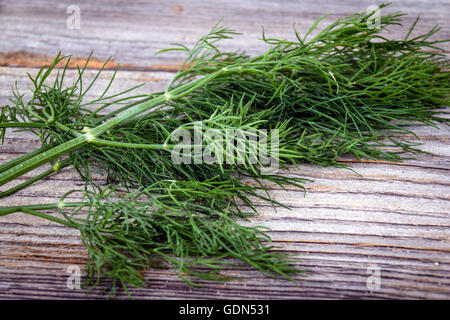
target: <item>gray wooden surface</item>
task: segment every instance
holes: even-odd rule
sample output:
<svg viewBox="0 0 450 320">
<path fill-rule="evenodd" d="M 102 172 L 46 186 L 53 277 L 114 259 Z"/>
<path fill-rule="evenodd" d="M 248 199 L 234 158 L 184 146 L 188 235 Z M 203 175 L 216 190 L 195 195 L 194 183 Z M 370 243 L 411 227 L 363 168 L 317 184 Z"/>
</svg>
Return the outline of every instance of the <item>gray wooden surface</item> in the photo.
<svg viewBox="0 0 450 320">
<path fill-rule="evenodd" d="M 284 191 L 273 188 L 272 195 L 293 209 L 275 211 L 261 203 L 259 207 L 261 215 L 250 223 L 270 227 L 275 244 L 299 258 L 298 266 L 307 270 L 305 277 L 298 277 L 297 283 L 265 277 L 247 266 L 239 264 L 225 271 L 227 275 L 240 275 L 242 279 L 221 284 L 206 282 L 199 288 L 190 288 L 170 270 L 152 270 L 145 273 L 148 283 L 147 288 L 131 290 L 135 298 L 182 299 L 254 298 L 259 299 L 342 298 L 450 298 L 450 131 L 447 126 L 439 129 L 415 127 L 424 144 L 422 148 L 432 154 L 420 154 L 416 159 L 394 164 L 377 161 L 358 163 L 350 158 L 344 158 L 361 176 L 348 170 L 307 165 L 301 166 L 301 171 L 289 170 L 284 174 L 312 178 L 314 182 L 307 184 L 307 195 L 294 188 Z M 291 26 L 295 22 L 299 32 L 305 32 L 314 19 L 331 12 L 330 20 L 353 12 L 365 10 L 373 1 L 197 1 L 134 2 L 112 1 L 17 1 L 0 1 L 0 104 L 7 103 L 11 85 L 17 80 L 20 88 L 28 87 L 26 72 L 33 73 L 60 50 L 74 55 L 80 63 L 93 48 L 97 60 L 90 66 L 95 69 L 110 55 L 123 65 L 112 90 L 143 82 L 148 84 L 139 91 L 145 92 L 163 89 L 181 59 L 177 54 L 154 56 L 155 52 L 173 42 L 192 44 L 223 16 L 223 23 L 245 33 L 236 40 L 224 42 L 228 48 L 245 50 L 252 54 L 264 51 L 264 45 L 258 40 L 262 24 L 270 37 L 292 38 Z M 84 290 L 67 289 L 67 268 L 72 265 L 83 266 L 86 253 L 75 231 L 23 214 L 0 217 L 0 298 L 103 298 L 99 289 L 87 296 Z M 7 199 L 0 199 L 0 206 L 54 202 L 65 192 L 82 185 L 81 179 L 68 169 Z M 447 22 L 450 14 L 448 1 L 405 1 L 395 1 L 386 11 L 402 10 L 410 15 L 404 20 L 408 26 L 418 13 L 423 18 L 417 29 L 424 32 L 438 22 L 443 28 L 438 38 L 450 38 Z M 40 143 L 32 136 L 8 131 L 8 137 L 0 148 L 0 163 L 38 147 Z M 75 3 L 81 8 L 81 29 L 74 30 L 66 29 L 66 7 Z M 381 286 L 372 290 L 366 284 L 374 269 L 380 272 Z M 107 70 L 94 94 L 112 73 Z M 390 37 L 401 36 L 405 32 L 394 28 Z M 86 76 L 91 77 L 95 71 L 91 69 Z M 127 297 L 122 292 L 118 298 Z"/>
</svg>

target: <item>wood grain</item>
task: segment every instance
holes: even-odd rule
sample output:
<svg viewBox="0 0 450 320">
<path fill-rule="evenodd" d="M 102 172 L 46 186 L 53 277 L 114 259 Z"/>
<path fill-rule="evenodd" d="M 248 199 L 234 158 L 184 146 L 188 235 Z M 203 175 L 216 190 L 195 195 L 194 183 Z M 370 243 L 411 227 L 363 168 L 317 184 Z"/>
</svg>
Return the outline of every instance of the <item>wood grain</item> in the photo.
<svg viewBox="0 0 450 320">
<path fill-rule="evenodd" d="M 284 39 L 295 39 L 292 27 L 294 23 L 299 32 L 304 34 L 315 20 L 326 14 L 331 15 L 323 21 L 323 26 L 337 18 L 357 12 L 364 11 L 376 2 L 368 0 L 331 1 L 327 0 L 305 1 L 236 0 L 224 1 L 202 1 L 198 0 L 180 1 L 128 1 L 125 7 L 122 1 L 101 0 L 97 1 L 82 0 L 46 1 L 33 1 L 18 0 L 11 2 L 0 4 L 0 25 L 4 27 L 0 33 L 0 65 L 29 66 L 39 66 L 41 62 L 54 56 L 61 50 L 65 53 L 84 59 L 91 50 L 95 50 L 95 56 L 103 60 L 111 56 L 130 69 L 169 69 L 182 61 L 182 53 L 174 53 L 155 56 L 156 52 L 167 47 L 169 43 L 180 43 L 192 45 L 223 17 L 223 24 L 243 34 L 232 41 L 224 41 L 222 47 L 231 50 L 244 50 L 250 54 L 262 53 L 266 47 L 260 40 L 263 26 L 268 37 L 276 37 Z M 393 27 L 387 37 L 402 37 L 417 16 L 421 15 L 421 20 L 417 27 L 415 34 L 428 32 L 436 23 L 443 26 L 439 38 L 450 39 L 450 31 L 447 27 L 449 5 L 448 1 L 438 0 L 397 0 L 389 7 L 382 10 L 389 12 L 403 11 L 408 14 L 404 19 L 405 28 Z M 81 12 L 81 22 L 80 29 L 68 29 L 65 24 L 69 16 L 66 12 L 67 6 L 77 4 Z M 442 44 L 449 51 L 450 45 Z"/>
<path fill-rule="evenodd" d="M 284 174 L 313 179 L 307 185 L 307 195 L 295 188 L 284 191 L 270 185 L 273 198 L 291 206 L 291 210 L 270 207 L 263 203 L 257 203 L 261 215 L 252 220 L 249 224 L 269 226 L 275 245 L 299 259 L 297 265 L 306 270 L 305 276 L 297 277 L 297 283 L 265 277 L 256 271 L 239 263 L 223 272 L 228 275 L 239 275 L 242 279 L 220 284 L 204 281 L 201 288 L 190 288 L 170 270 L 159 269 L 146 272 L 148 287 L 131 291 L 137 299 L 305 299 L 341 298 L 386 299 L 395 298 L 450 299 L 450 129 L 446 125 L 439 128 L 414 127 L 429 154 L 419 154 L 416 159 L 398 163 L 367 161 L 360 163 L 349 157 L 344 159 L 360 176 L 349 170 L 302 165 L 300 171 L 286 169 Z M 261 43 L 256 40 L 262 22 L 271 35 L 283 37 L 290 32 L 291 23 L 295 21 L 299 30 L 304 31 L 313 20 L 323 14 L 333 12 L 332 18 L 367 8 L 369 2 L 359 1 L 330 2 L 326 1 L 305 2 L 231 1 L 222 3 L 200 2 L 131 3 L 124 8 L 122 2 L 79 2 L 82 10 L 82 26 L 80 30 L 65 30 L 66 2 L 17 2 L 0 4 L 0 25 L 5 26 L 0 35 L 0 77 L 0 105 L 7 104 L 11 85 L 16 79 L 20 88 L 28 87 L 26 72 L 35 73 L 38 65 L 61 48 L 82 58 L 94 47 L 99 61 L 111 55 L 128 66 L 118 73 L 112 92 L 143 82 L 148 84 L 137 90 L 141 93 L 162 90 L 171 76 L 180 56 L 154 57 L 154 52 L 172 42 L 192 43 L 222 16 L 234 27 L 246 33 L 235 44 L 227 44 L 231 49 L 242 48 L 252 53 L 263 50 Z M 72 265 L 83 267 L 87 254 L 80 242 L 77 232 L 25 214 L 17 214 L 0 218 L 0 299 L 44 298 L 101 299 L 105 283 L 87 296 L 85 290 L 71 290 L 67 288 L 67 268 Z M 81 186 L 82 182 L 70 168 L 6 199 L 0 199 L 0 206 L 54 202 L 67 191 Z M 396 1 L 390 10 L 402 9 L 413 15 L 421 12 L 425 29 L 436 23 L 445 24 L 448 15 L 442 1 Z M 40 145 L 34 136 L 10 131 L 0 150 L 0 164 Z M 381 275 L 381 288 L 370 291 L 367 285 L 370 266 L 379 267 Z M 107 82 L 113 71 L 106 71 L 88 99 L 92 98 Z M 87 78 L 92 78 L 96 70 L 87 70 Z M 443 29 L 442 38 L 449 38 L 448 29 Z M 24 179 L 40 171 L 36 170 L 20 178 Z M 122 291 L 117 298 L 127 298 Z"/>
</svg>

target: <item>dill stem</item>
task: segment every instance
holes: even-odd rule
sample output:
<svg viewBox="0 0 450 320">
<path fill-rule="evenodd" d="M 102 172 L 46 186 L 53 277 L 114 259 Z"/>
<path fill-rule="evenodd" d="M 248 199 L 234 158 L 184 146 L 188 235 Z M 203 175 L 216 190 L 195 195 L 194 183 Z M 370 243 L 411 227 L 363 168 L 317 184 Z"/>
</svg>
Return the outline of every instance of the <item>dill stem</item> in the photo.
<svg viewBox="0 0 450 320">
<path fill-rule="evenodd" d="M 44 146 L 25 154 L 18 157 L 8 162 L 1 165 L 0 166 L 0 173 L 7 170 L 7 169 L 11 168 L 20 163 L 37 155 L 48 149 L 48 146 Z"/>
<path fill-rule="evenodd" d="M 36 122 L 6 122 L 4 123 L 0 123 L 0 128 L 41 128 L 45 125 L 44 124 Z"/>
<path fill-rule="evenodd" d="M 244 69 L 237 67 L 231 68 L 223 68 L 211 74 L 184 84 L 154 98 L 125 111 L 111 119 L 92 129 L 85 134 L 77 137 L 22 162 L 4 171 L 0 176 L 0 186 L 1 186 L 42 165 L 82 146 L 94 141 L 96 137 L 117 126 L 126 120 L 134 117 L 142 113 L 167 101 L 184 97 L 205 85 L 225 72 L 240 72 Z"/>
<path fill-rule="evenodd" d="M 67 159 L 58 164 L 60 165 L 56 171 L 55 168 L 50 169 L 22 183 L 6 191 L 2 192 L 0 192 L 0 198 L 2 198 L 13 194 L 40 180 L 62 169 L 71 165 L 71 163 L 69 159 Z"/>
<path fill-rule="evenodd" d="M 0 176 L 0 186 L 1 186 L 9 182 L 34 169 L 54 159 L 84 145 L 88 142 L 85 135 L 83 135 L 55 147 L 49 150 L 43 152 L 31 158 L 19 163 L 11 168 L 3 172 Z"/>
<path fill-rule="evenodd" d="M 124 142 L 112 141 L 101 139 L 96 138 L 90 142 L 94 144 L 109 146 L 127 148 L 145 149 L 162 150 L 169 150 L 175 147 L 175 146 L 181 148 L 194 148 L 200 145 L 191 144 L 193 145 L 178 145 L 156 144 L 144 144 L 128 143 Z"/>
<path fill-rule="evenodd" d="M 28 209 L 21 209 L 21 212 L 35 216 L 49 220 L 60 224 L 65 226 L 78 229 L 75 224 L 69 222 L 52 216 L 44 213 Z"/>
<path fill-rule="evenodd" d="M 57 209 L 61 207 L 61 203 L 53 203 L 51 204 L 25 205 L 19 206 L 0 207 L 0 216 L 4 216 L 15 213 L 21 212 L 38 216 L 54 221 L 54 219 L 60 220 L 56 222 L 64 221 L 63 220 L 41 213 L 36 210 L 52 210 Z M 66 202 L 62 205 L 65 207 L 75 207 L 80 206 L 88 204 L 84 202 Z M 67 225 L 69 222 L 64 222 L 63 224 Z"/>
</svg>

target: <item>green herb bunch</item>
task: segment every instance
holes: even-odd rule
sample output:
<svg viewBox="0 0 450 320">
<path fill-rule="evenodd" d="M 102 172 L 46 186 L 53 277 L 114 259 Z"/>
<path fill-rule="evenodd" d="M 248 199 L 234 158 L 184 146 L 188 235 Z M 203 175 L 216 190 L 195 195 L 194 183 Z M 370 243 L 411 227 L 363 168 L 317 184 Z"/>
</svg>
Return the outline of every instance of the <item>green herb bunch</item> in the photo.
<svg viewBox="0 0 450 320">
<path fill-rule="evenodd" d="M 58 204 L 21 206 L 0 209 L 0 215 L 4 215 L 17 211 L 48 219 L 63 225 L 79 230 L 83 243 L 88 250 L 87 278 L 85 284 L 95 286 L 104 277 L 113 279 L 110 294 L 115 296 L 118 286 L 127 289 L 127 285 L 140 286 L 145 284 L 141 272 L 151 267 L 172 266 L 178 276 L 191 285 L 197 285 L 187 276 L 192 276 L 201 279 L 223 281 L 231 278 L 218 273 L 230 263 L 230 259 L 238 259 L 270 275 L 278 274 L 290 278 L 289 274 L 299 272 L 289 264 L 285 254 L 271 250 L 270 239 L 262 227 L 241 226 L 233 217 L 243 214 L 232 200 L 220 201 L 228 196 L 233 196 L 237 189 L 232 184 L 221 181 L 195 182 L 186 182 L 180 183 L 163 181 L 139 192 L 130 193 L 121 199 L 115 190 L 105 189 L 98 193 L 83 191 L 83 202 L 65 202 L 66 198 L 72 195 L 75 191 L 67 193 Z M 217 200 L 217 204 L 201 202 L 206 191 L 210 197 Z M 61 217 L 55 217 L 46 213 L 50 209 L 58 209 Z M 222 203 L 227 203 L 227 207 L 221 207 Z M 210 189 L 213 184 L 216 188 Z"/>
<path fill-rule="evenodd" d="M 113 279 L 113 293 L 117 286 L 144 285 L 141 271 L 156 265 L 171 265 L 187 283 L 193 284 L 192 276 L 206 279 L 225 280 L 220 273 L 228 258 L 237 258 L 268 274 L 286 276 L 298 272 L 287 255 L 272 251 L 269 238 L 262 228 L 242 226 L 237 221 L 257 213 L 253 203 L 257 197 L 277 206 L 283 205 L 271 200 L 266 183 L 274 183 L 283 188 L 291 184 L 302 188 L 307 180 L 264 171 L 261 162 L 253 161 L 261 142 L 243 152 L 238 143 L 229 149 L 210 141 L 201 141 L 202 147 L 214 146 L 213 158 L 225 153 L 233 162 L 176 164 L 170 156 L 176 146 L 175 133 L 181 129 L 193 132 L 196 125 L 223 133 L 231 129 L 242 129 L 248 132 L 277 129 L 279 133 L 279 165 L 286 168 L 305 162 L 328 166 L 341 166 L 338 156 L 349 153 L 358 158 L 401 160 L 404 154 L 418 151 L 416 144 L 404 140 L 405 135 L 414 134 L 406 127 L 413 121 L 426 126 L 448 121 L 438 115 L 439 109 L 448 106 L 449 81 L 448 60 L 439 45 L 442 41 L 429 39 L 440 29 L 436 27 L 426 34 L 411 38 L 416 20 L 403 40 L 388 40 L 381 35 L 388 27 L 400 24 L 402 14 L 396 13 L 380 17 L 380 28 L 374 28 L 367 23 L 372 14 L 360 13 L 337 20 L 317 33 L 316 28 L 322 18 L 315 22 L 303 37 L 295 30 L 296 41 L 262 38 L 270 46 L 264 54 L 252 57 L 240 52 L 223 52 L 218 44 L 221 40 L 232 38 L 237 32 L 217 25 L 191 48 L 178 44 L 164 51 L 182 50 L 188 56 L 165 91 L 144 95 L 133 95 L 133 87 L 118 94 L 107 95 L 116 72 L 102 94 L 96 100 L 86 101 L 85 97 L 104 68 L 87 85 L 82 82 L 87 64 L 78 70 L 78 78 L 67 88 L 64 81 L 70 58 L 58 55 L 51 66 L 42 68 L 35 77 L 29 76 L 34 88 L 29 99 L 14 86 L 11 106 L 3 106 L 0 115 L 0 137 L 4 138 L 7 128 L 18 128 L 38 135 L 43 147 L 0 166 L 0 187 L 34 169 L 52 162 L 52 168 L 2 192 L 0 198 L 12 194 L 68 166 L 72 166 L 85 182 L 84 202 L 71 204 L 66 196 L 57 204 L 0 208 L 0 215 L 23 212 L 49 219 L 79 230 L 88 252 L 88 283 L 96 284 L 103 275 Z M 103 174 L 109 187 L 105 189 L 92 179 L 94 173 Z M 60 219 L 46 213 L 59 208 Z M 57 72 L 56 80 L 48 85 L 51 72 Z M 65 67 L 58 69 L 57 65 L 65 61 Z"/>
</svg>

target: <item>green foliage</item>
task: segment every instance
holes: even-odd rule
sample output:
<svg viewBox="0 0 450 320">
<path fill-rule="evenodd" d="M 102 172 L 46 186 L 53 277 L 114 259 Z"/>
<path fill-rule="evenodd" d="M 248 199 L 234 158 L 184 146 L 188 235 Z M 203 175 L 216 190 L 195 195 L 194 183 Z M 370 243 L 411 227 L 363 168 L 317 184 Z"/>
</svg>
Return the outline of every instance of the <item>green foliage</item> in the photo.
<svg viewBox="0 0 450 320">
<path fill-rule="evenodd" d="M 280 204 L 271 200 L 265 182 L 275 183 L 283 188 L 291 184 L 302 188 L 305 180 L 262 171 L 259 163 L 252 162 L 255 150 L 246 150 L 242 163 L 214 164 L 201 163 L 177 164 L 171 159 L 172 136 L 179 129 L 191 131 L 200 122 L 204 130 L 213 129 L 223 133 L 231 129 L 256 130 L 279 129 L 279 165 L 311 163 L 327 166 L 344 166 L 336 160 L 347 152 L 358 158 L 401 160 L 404 154 L 418 151 L 416 144 L 403 140 L 406 134 L 415 134 L 406 127 L 412 122 L 428 125 L 449 121 L 438 116 L 439 109 L 448 106 L 449 63 L 437 40 L 429 40 L 439 29 L 435 27 L 426 34 L 411 38 L 416 21 L 403 40 L 389 40 L 380 35 L 390 26 L 399 25 L 402 14 L 396 13 L 380 17 L 380 29 L 368 27 L 369 14 L 361 13 L 339 19 L 312 36 L 321 18 L 301 37 L 295 28 L 296 42 L 262 37 L 269 47 L 264 54 L 252 57 L 240 52 L 225 52 L 220 49 L 220 40 L 231 38 L 238 33 L 217 25 L 191 48 L 178 44 L 164 51 L 185 51 L 187 58 L 165 91 L 144 95 L 133 95 L 133 88 L 111 96 L 107 94 L 116 73 L 102 94 L 96 100 L 86 101 L 85 97 L 102 71 L 87 85 L 83 84 L 84 65 L 73 83 L 66 88 L 64 79 L 70 57 L 57 56 L 52 65 L 41 69 L 35 77 L 30 76 L 33 85 L 31 98 L 27 101 L 15 85 L 10 106 L 3 107 L 0 116 L 0 138 L 4 138 L 7 127 L 26 130 L 38 135 L 42 143 L 42 148 L 0 166 L 0 187 L 35 168 L 62 157 L 52 169 L 0 194 L 1 198 L 16 192 L 66 166 L 73 166 L 86 183 L 84 203 L 70 204 L 63 199 L 62 219 L 49 216 L 43 211 L 59 207 L 54 205 L 0 208 L 0 215 L 23 211 L 78 229 L 88 252 L 88 283 L 96 284 L 102 276 L 113 278 L 113 294 L 118 286 L 144 285 L 141 271 L 157 265 L 172 266 L 187 283 L 194 284 L 190 276 L 214 280 L 225 280 L 220 273 L 228 258 L 239 259 L 263 272 L 285 276 L 300 271 L 290 266 L 289 256 L 271 251 L 270 239 L 262 228 L 243 226 L 236 221 L 250 215 L 241 210 L 243 204 L 255 213 L 253 200 L 260 197 L 275 206 Z M 106 192 L 91 179 L 94 172 L 102 174 L 115 191 Z M 54 84 L 47 85 L 50 74 L 58 71 Z M 242 178 L 252 178 L 257 184 L 245 184 Z M 65 67 L 56 70 L 56 64 L 66 60 Z M 107 112 L 109 106 L 116 106 L 115 111 Z M 122 200 L 119 191 L 127 193 Z"/>
</svg>

